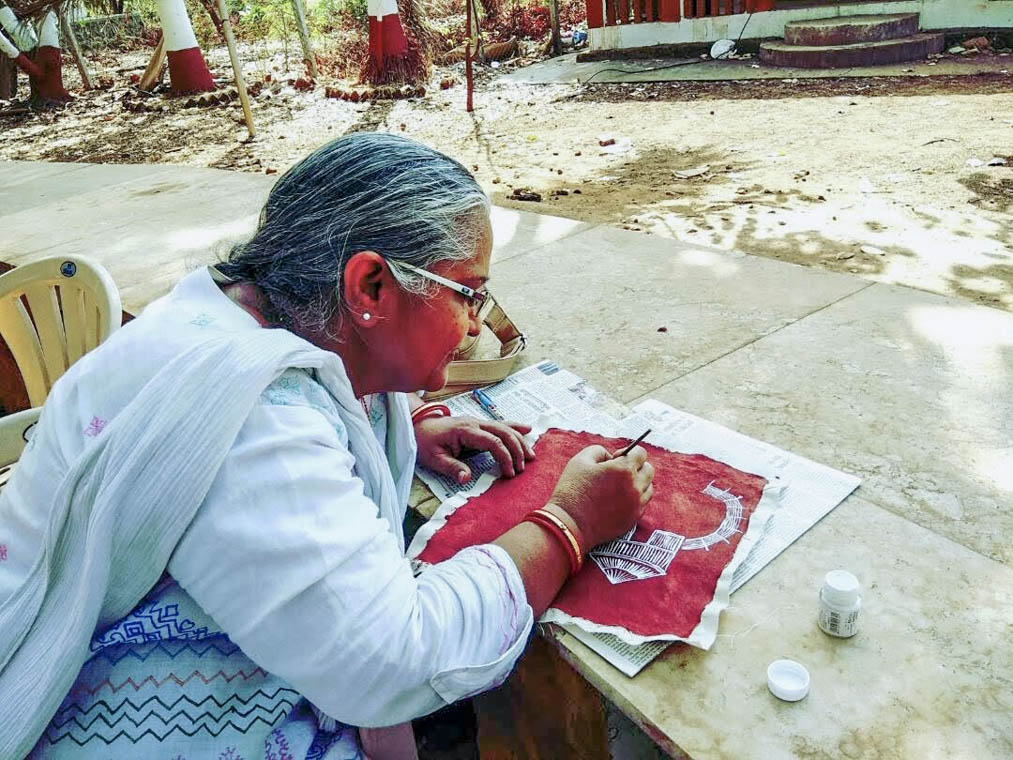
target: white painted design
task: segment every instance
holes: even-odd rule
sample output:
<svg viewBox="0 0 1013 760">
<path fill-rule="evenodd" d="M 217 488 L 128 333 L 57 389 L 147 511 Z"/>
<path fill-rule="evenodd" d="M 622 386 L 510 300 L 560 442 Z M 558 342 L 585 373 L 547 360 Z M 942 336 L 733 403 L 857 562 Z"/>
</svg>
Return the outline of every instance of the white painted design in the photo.
<svg viewBox="0 0 1013 760">
<path fill-rule="evenodd" d="M 684 540 L 684 537 L 668 531 L 654 530 L 647 542 L 632 541 L 632 536 L 636 529 L 636 525 L 622 538 L 600 545 L 590 552 L 591 557 L 612 584 L 664 576 Z"/>
<path fill-rule="evenodd" d="M 646 542 L 632 541 L 636 526 L 621 538 L 600 545 L 590 552 L 591 558 L 611 583 L 615 584 L 664 576 L 679 551 L 706 549 L 719 542 L 730 543 L 729 539 L 736 533 L 741 533 L 740 527 L 745 511 L 740 499 L 729 491 L 720 489 L 711 481 L 701 492 L 706 495 L 724 503 L 726 510 L 724 518 L 716 530 L 709 534 L 689 539 L 669 531 L 655 530 Z"/>
<path fill-rule="evenodd" d="M 739 497 L 735 496 L 728 491 L 717 488 L 712 480 L 701 492 L 706 495 L 723 502 L 726 508 L 726 513 L 722 522 L 714 532 L 698 538 L 687 539 L 682 547 L 683 550 L 700 549 L 708 550 L 710 546 L 720 542 L 729 543 L 729 539 L 736 533 L 742 533 L 739 529 L 744 513 L 744 508 Z"/>
<path fill-rule="evenodd" d="M 45 46 L 60 49 L 60 35 L 59 24 L 57 14 L 50 10 L 45 17 L 40 31 L 39 40 L 40 47 Z"/>
<path fill-rule="evenodd" d="M 19 22 L 13 11 L 8 6 L 1 6 L 0 11 L 0 26 L 8 34 L 20 51 L 31 51 L 38 45 L 38 41 L 30 25 Z"/>
<path fill-rule="evenodd" d="M 163 34 L 167 51 L 173 52 L 188 49 L 197 48 L 198 44 L 183 0 L 157 0 L 156 5 L 158 14 L 162 24 Z"/>
</svg>

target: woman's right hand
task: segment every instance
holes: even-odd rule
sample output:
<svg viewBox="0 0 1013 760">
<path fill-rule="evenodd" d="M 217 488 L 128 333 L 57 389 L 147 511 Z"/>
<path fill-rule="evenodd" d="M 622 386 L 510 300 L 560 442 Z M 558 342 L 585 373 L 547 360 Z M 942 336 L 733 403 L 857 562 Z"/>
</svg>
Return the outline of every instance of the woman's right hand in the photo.
<svg viewBox="0 0 1013 760">
<path fill-rule="evenodd" d="M 562 509 L 573 519 L 581 533 L 587 550 L 601 543 L 621 536 L 635 525 L 653 495 L 654 467 L 648 462 L 646 450 L 638 445 L 626 455 L 616 457 L 601 445 L 589 446 L 571 458 L 560 477 L 549 502 Z"/>
</svg>

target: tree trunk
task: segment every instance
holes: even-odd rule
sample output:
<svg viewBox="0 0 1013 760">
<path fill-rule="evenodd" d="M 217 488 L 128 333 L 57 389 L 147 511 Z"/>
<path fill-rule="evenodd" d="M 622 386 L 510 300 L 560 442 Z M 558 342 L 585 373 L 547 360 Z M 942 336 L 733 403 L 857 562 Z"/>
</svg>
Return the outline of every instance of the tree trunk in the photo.
<svg viewBox="0 0 1013 760">
<path fill-rule="evenodd" d="M 214 91 L 215 84 L 197 42 L 184 0 L 156 0 L 156 7 L 161 21 L 168 61 L 171 87 L 173 94 Z"/>
<path fill-rule="evenodd" d="M 0 55 L 0 99 L 15 99 L 17 92 L 17 87 L 18 69 L 13 59 Z"/>
<path fill-rule="evenodd" d="M 304 61 L 306 66 L 308 75 L 315 80 L 318 76 L 316 64 L 315 57 L 310 40 L 305 13 L 302 0 L 292 0 L 293 11 L 296 19 L 297 27 L 303 52 Z"/>
</svg>

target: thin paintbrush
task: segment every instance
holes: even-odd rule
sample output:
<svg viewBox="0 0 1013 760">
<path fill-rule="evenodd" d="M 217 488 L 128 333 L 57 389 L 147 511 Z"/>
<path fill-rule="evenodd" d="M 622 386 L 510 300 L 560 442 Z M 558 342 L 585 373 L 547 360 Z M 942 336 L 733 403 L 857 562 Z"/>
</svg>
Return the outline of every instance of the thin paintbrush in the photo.
<svg viewBox="0 0 1013 760">
<path fill-rule="evenodd" d="M 616 458 L 627 455 L 630 451 L 644 440 L 651 431 L 651 429 L 648 429 L 643 433 L 627 447 L 620 453 L 616 455 Z"/>
</svg>

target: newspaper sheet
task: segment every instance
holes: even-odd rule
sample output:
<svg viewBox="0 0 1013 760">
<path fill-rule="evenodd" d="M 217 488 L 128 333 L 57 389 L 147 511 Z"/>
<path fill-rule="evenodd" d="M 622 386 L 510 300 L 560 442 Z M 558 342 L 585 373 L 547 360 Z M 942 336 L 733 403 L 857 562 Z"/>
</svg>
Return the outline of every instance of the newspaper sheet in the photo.
<svg viewBox="0 0 1013 760">
<path fill-rule="evenodd" d="M 701 452 L 745 470 L 773 475 L 783 487 L 780 506 L 767 522 L 762 537 L 734 569 L 731 590 L 739 588 L 842 501 L 860 484 L 860 479 L 653 400 L 646 400 L 630 410 L 592 388 L 581 378 L 548 360 L 523 370 L 485 390 L 505 418 L 537 426 L 547 418 L 554 418 L 577 430 L 590 430 L 633 439 L 649 427 L 653 431 L 647 440 L 684 453 Z M 591 633 L 569 624 L 565 629 L 629 676 L 633 676 L 666 648 L 669 642 L 653 641 L 634 647 L 609 634 Z M 461 484 L 420 468 L 418 474 L 442 502 L 458 494 L 468 495 L 488 486 L 488 476 L 478 485 L 480 475 L 499 476 L 498 467 L 488 454 L 480 454 L 468 461 L 475 474 L 471 482 Z M 446 400 L 453 413 L 484 417 L 491 416 L 468 394 Z"/>
</svg>

